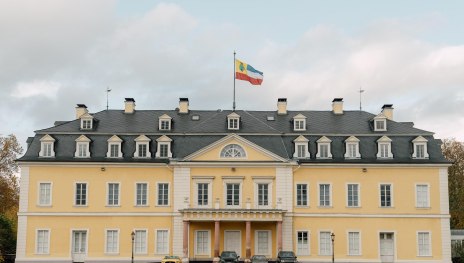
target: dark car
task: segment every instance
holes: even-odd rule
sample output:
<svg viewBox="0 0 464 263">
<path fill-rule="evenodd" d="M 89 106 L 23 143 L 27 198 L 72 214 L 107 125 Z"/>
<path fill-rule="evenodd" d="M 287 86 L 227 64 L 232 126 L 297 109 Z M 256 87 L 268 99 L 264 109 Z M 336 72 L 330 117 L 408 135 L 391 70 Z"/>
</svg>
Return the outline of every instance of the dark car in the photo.
<svg viewBox="0 0 464 263">
<path fill-rule="evenodd" d="M 262 255 L 255 255 L 251 257 L 251 263 L 268 263 L 268 258 L 266 256 Z"/>
<path fill-rule="evenodd" d="M 297 262 L 297 258 L 294 253 L 293 251 L 280 251 L 277 256 L 277 258 L 276 262 L 279 263 L 295 263 Z"/>
<path fill-rule="evenodd" d="M 220 262 L 223 263 L 238 263 L 239 261 L 239 257 L 235 251 L 223 251 L 220 256 Z"/>
</svg>

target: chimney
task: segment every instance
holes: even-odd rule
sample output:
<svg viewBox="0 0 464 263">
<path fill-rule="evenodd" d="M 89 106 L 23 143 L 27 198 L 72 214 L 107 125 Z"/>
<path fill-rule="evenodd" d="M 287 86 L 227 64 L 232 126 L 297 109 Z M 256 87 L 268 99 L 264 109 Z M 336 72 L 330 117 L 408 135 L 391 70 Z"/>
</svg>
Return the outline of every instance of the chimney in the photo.
<svg viewBox="0 0 464 263">
<path fill-rule="evenodd" d="M 334 114 L 339 115 L 343 114 L 343 98 L 334 98 L 332 102 L 332 109 Z"/>
<path fill-rule="evenodd" d="M 179 98 L 179 113 L 184 114 L 188 114 L 189 112 L 189 102 L 188 98 Z"/>
<path fill-rule="evenodd" d="M 76 111 L 76 119 L 78 119 L 83 115 L 87 113 L 88 113 L 88 112 L 87 108 L 85 104 L 77 104 Z"/>
<path fill-rule="evenodd" d="M 386 119 L 393 120 L 393 104 L 386 104 L 384 105 L 383 105 L 382 109 L 382 113 L 388 118 Z"/>
<path fill-rule="evenodd" d="M 278 98 L 277 107 L 277 111 L 278 115 L 286 115 L 287 113 L 287 98 Z"/>
<path fill-rule="evenodd" d="M 124 113 L 129 114 L 133 114 L 135 111 L 135 100 L 132 98 L 125 98 L 125 106 Z"/>
</svg>

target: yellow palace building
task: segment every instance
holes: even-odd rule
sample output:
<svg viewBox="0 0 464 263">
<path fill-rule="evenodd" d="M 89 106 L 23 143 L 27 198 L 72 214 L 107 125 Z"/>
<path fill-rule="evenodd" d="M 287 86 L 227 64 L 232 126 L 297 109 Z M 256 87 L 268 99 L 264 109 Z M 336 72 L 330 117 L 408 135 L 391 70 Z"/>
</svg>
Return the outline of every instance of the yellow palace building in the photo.
<svg viewBox="0 0 464 263">
<path fill-rule="evenodd" d="M 384 105 L 378 115 L 362 111 L 344 111 L 342 98 L 333 99 L 331 111 L 290 111 L 284 98 L 278 99 L 276 111 L 190 110 L 188 99 L 182 97 L 176 110 L 135 110 L 135 99 L 126 98 L 124 110 L 105 110 L 91 114 L 83 104 L 77 105 L 75 120 L 55 122 L 52 127 L 36 131 L 34 137 L 29 138 L 27 152 L 19 161 L 21 168 L 21 189 L 16 262 L 130 262 L 133 253 L 135 262 L 158 262 L 166 255 L 179 255 L 183 261 L 217 261 L 221 251 L 234 250 L 244 262 L 257 253 L 275 259 L 279 250 L 294 251 L 300 262 L 331 262 L 333 253 L 336 262 L 451 262 L 447 180 L 448 163 L 441 154 L 440 141 L 433 137 L 433 133 L 416 128 L 413 123 L 397 122 L 393 119 L 393 105 Z"/>
</svg>

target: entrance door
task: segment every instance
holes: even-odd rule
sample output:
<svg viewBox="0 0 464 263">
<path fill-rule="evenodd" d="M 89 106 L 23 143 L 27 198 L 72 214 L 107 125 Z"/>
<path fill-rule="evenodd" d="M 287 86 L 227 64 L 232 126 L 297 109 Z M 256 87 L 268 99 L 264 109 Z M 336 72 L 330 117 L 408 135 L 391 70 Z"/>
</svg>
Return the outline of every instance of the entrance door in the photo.
<svg viewBox="0 0 464 263">
<path fill-rule="evenodd" d="M 227 251 L 234 251 L 238 254 L 236 255 L 242 256 L 241 251 L 241 232 L 239 231 L 225 231 L 224 238 L 224 250 Z"/>
<path fill-rule="evenodd" d="M 381 262 L 393 262 L 394 260 L 394 234 L 392 233 L 380 233 L 380 256 Z"/>
<path fill-rule="evenodd" d="M 72 256 L 73 262 L 84 262 L 87 252 L 87 231 L 83 231 L 79 230 L 80 231 L 73 231 L 72 234 Z"/>
</svg>

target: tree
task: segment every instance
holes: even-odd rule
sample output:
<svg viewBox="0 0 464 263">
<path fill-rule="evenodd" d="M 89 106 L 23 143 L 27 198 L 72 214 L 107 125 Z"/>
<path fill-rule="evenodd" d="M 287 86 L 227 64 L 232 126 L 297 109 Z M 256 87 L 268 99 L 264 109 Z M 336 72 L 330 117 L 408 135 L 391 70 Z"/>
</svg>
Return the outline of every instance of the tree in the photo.
<svg viewBox="0 0 464 263">
<path fill-rule="evenodd" d="M 451 217 L 450 224 L 452 229 L 464 229 L 464 142 L 459 142 L 454 139 L 446 139 L 442 146 L 442 150 L 445 157 L 454 163 L 448 168 L 449 192 L 449 197 L 450 211 Z"/>
<path fill-rule="evenodd" d="M 17 178 L 18 166 L 15 161 L 21 153 L 22 149 L 14 135 L 10 135 L 6 137 L 0 137 L 0 216 L 0 262 L 4 261 L 4 254 L 15 254 L 17 223 L 17 215 L 19 203 L 19 186 Z"/>
</svg>

